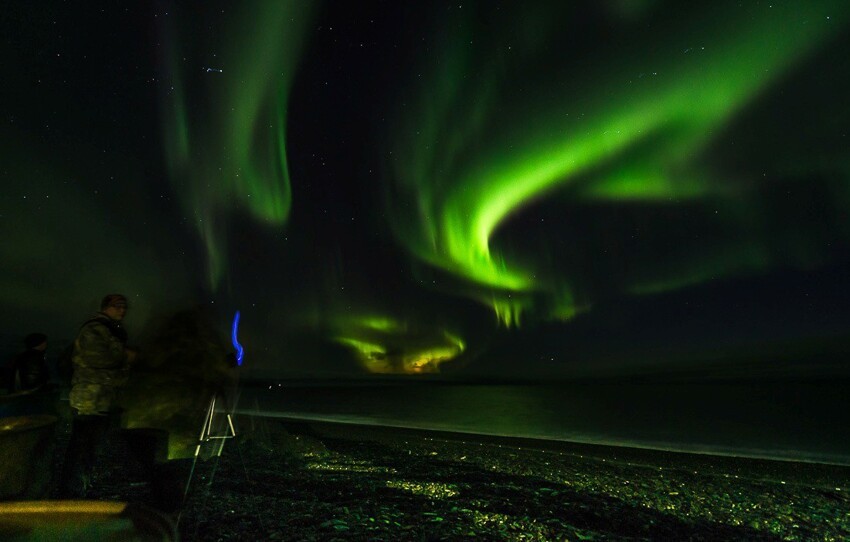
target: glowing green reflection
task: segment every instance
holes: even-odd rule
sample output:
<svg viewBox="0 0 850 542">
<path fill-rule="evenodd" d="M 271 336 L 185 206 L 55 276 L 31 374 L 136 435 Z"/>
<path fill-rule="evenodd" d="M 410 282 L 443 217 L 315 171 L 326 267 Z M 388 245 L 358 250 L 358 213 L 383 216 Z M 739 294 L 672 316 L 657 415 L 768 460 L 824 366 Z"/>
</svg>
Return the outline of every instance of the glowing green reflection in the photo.
<svg viewBox="0 0 850 542">
<path fill-rule="evenodd" d="M 465 350 L 465 343 L 460 337 L 446 330 L 427 329 L 421 326 L 412 326 L 404 322 L 382 317 L 339 318 L 335 325 L 337 332 L 332 338 L 335 342 L 351 349 L 365 370 L 374 373 L 418 374 L 439 372 L 441 364 L 455 358 Z"/>
</svg>

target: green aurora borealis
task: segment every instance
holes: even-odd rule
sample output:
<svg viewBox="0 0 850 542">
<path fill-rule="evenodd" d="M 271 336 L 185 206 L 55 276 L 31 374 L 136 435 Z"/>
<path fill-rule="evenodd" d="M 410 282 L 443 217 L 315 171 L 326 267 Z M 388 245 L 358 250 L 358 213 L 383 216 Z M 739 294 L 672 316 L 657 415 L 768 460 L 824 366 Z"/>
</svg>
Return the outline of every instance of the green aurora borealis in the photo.
<svg viewBox="0 0 850 542">
<path fill-rule="evenodd" d="M 543 277 L 534 261 L 510 261 L 490 244 L 511 215 L 553 191 L 581 184 L 568 195 L 578 200 L 657 201 L 669 206 L 710 198 L 725 214 L 749 213 L 738 208 L 746 190 L 706 167 L 701 154 L 730 119 L 837 31 L 845 19 L 839 4 L 820 3 L 789 8 L 778 4 L 735 22 L 709 9 L 685 23 L 656 30 L 645 49 L 629 53 L 628 64 L 648 70 L 636 75 L 621 58 L 594 58 L 584 72 L 553 69 L 545 86 L 514 89 L 508 81 L 533 79 L 534 59 L 547 40 L 539 34 L 560 30 L 542 22 L 552 13 L 531 13 L 519 8 L 511 16 L 518 26 L 533 30 L 513 41 L 499 31 L 480 34 L 472 30 L 474 15 L 462 14 L 446 23 L 445 44 L 427 62 L 435 73 L 418 85 L 420 107 L 393 141 L 398 142 L 395 176 L 411 207 L 389 203 L 390 210 L 416 208 L 417 212 L 395 217 L 401 242 L 418 258 L 471 281 L 475 296 L 490 298 L 500 321 L 508 326 L 519 323 L 521 312 L 529 303 L 522 294 L 541 290 L 553 297 L 557 314 L 570 315 L 587 303 L 576 303 L 568 273 L 552 269 Z M 694 269 L 659 269 L 655 278 L 635 277 L 627 289 L 634 292 L 667 290 L 744 269 L 761 269 L 770 264 L 756 243 L 740 251 L 740 258 L 708 257 Z M 729 220 L 743 222 L 744 217 L 732 216 Z M 568 9 L 558 15 L 569 20 Z"/>
<path fill-rule="evenodd" d="M 37 327 L 63 339 L 99 295 L 117 289 L 135 299 L 134 324 L 139 331 L 158 313 L 200 304 L 226 321 L 239 308 L 248 357 L 262 373 L 300 376 L 451 372 L 516 376 L 585 373 L 616 359 L 619 369 L 653 356 L 669 322 L 692 318 L 693 326 L 670 341 L 680 352 L 705 354 L 707 343 L 773 352 L 785 340 L 845 337 L 850 330 L 847 310 L 830 304 L 847 296 L 838 277 L 850 263 L 850 137 L 849 5 L 842 1 L 714 2 L 609 1 L 584 3 L 546 2 L 390 4 L 272 1 L 116 7 L 18 6 L 3 16 L 8 82 L 3 91 L 2 166 L 0 299 L 7 310 L 7 346 Z M 703 324 L 758 320 L 763 313 L 765 332 Z M 516 353 L 529 350 L 529 359 L 493 361 Z M 688 311 L 715 298 L 721 308 Z M 741 298 L 756 308 L 729 310 Z"/>
<path fill-rule="evenodd" d="M 197 32 L 197 21 L 186 13 L 176 14 L 182 31 L 171 29 L 169 50 L 165 52 L 173 86 L 166 91 L 164 101 L 166 133 L 164 140 L 170 176 L 189 214 L 195 217 L 196 227 L 206 247 L 210 285 L 213 290 L 218 288 L 225 272 L 229 253 L 221 231 L 227 228 L 221 224 L 232 209 L 246 212 L 260 222 L 275 226 L 284 226 L 291 207 L 291 191 L 286 152 L 286 115 L 290 87 L 300 56 L 304 30 L 311 17 L 308 3 L 261 2 L 246 5 L 241 13 L 222 24 L 221 34 L 207 46 L 219 52 L 202 71 L 209 76 L 204 85 L 189 86 L 184 82 L 185 60 L 178 44 L 190 42 L 185 38 Z M 212 63 L 228 66 L 226 77 L 223 69 L 214 67 Z"/>
</svg>

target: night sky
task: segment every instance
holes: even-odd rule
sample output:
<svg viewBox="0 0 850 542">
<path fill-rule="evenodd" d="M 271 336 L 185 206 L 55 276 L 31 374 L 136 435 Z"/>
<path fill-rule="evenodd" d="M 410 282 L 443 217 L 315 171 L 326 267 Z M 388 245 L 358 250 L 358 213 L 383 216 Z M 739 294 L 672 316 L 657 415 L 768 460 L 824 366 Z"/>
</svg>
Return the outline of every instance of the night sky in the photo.
<svg viewBox="0 0 850 542">
<path fill-rule="evenodd" d="M 202 306 L 226 336 L 234 311 L 241 310 L 246 372 L 296 378 L 438 373 L 447 377 L 508 379 L 633 374 L 719 376 L 850 375 L 850 4 L 844 1 L 679 2 L 613 0 L 586 2 L 280 2 L 3 2 L 0 14 L 0 327 L 4 352 L 13 354 L 24 334 L 40 329 L 59 343 L 69 340 L 106 292 L 124 292 L 131 300 L 128 328 L 142 343 L 145 329 L 176 311 Z"/>
</svg>

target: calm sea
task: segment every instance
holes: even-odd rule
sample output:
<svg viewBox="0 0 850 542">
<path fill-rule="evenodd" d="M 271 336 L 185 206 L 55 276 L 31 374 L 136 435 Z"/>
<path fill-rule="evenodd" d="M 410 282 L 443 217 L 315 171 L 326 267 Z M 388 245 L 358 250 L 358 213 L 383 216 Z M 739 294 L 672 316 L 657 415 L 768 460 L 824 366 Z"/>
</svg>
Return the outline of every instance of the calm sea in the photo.
<svg viewBox="0 0 850 542">
<path fill-rule="evenodd" d="M 243 388 L 237 411 L 268 416 L 429 429 L 683 451 L 776 459 L 789 459 L 850 465 L 850 382 L 825 380 L 802 382 L 668 383 L 579 383 L 536 385 L 388 384 L 372 385 L 296 386 L 281 384 Z"/>
</svg>

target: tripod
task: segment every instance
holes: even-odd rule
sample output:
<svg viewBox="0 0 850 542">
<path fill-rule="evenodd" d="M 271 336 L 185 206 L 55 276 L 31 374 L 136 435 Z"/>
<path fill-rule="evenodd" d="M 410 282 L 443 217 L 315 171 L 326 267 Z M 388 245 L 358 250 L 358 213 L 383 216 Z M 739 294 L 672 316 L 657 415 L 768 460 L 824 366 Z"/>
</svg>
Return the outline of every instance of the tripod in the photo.
<svg viewBox="0 0 850 542">
<path fill-rule="evenodd" d="M 210 401 L 196 447 L 189 477 L 186 484 L 183 497 L 184 501 L 188 495 L 198 458 L 203 445 L 212 441 L 218 441 L 219 446 L 215 453 L 216 456 L 220 456 L 223 450 L 225 440 L 233 438 L 237 435 L 233 423 L 231 413 L 226 413 L 227 428 L 225 434 L 213 434 L 213 423 L 215 419 L 216 409 L 216 404 L 219 394 L 217 393 L 212 396 Z"/>
<path fill-rule="evenodd" d="M 198 441 L 194 456 L 196 460 L 199 455 L 202 445 L 212 440 L 222 440 L 234 438 L 236 435 L 230 412 L 226 413 L 227 429 L 227 433 L 220 435 L 212 435 L 213 423 L 215 416 L 215 411 L 218 394 L 214 394 L 211 399 Z M 223 441 L 216 454 L 220 456 L 223 449 Z"/>
</svg>

